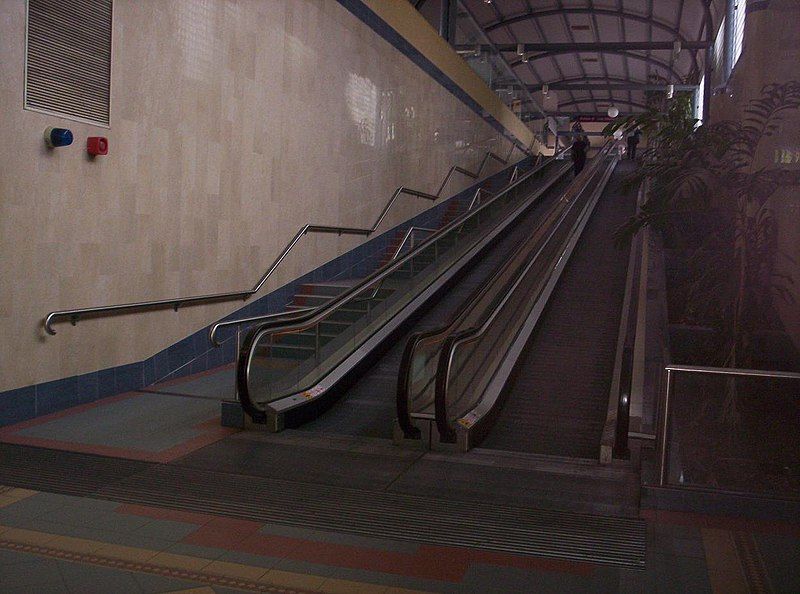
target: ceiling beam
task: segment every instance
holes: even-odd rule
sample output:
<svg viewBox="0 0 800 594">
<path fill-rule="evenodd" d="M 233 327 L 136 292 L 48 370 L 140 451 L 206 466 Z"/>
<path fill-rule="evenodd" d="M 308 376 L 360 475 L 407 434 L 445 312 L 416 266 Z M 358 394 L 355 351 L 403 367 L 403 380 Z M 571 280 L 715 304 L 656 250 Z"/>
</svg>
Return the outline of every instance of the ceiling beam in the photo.
<svg viewBox="0 0 800 594">
<path fill-rule="evenodd" d="M 622 50 L 599 50 L 601 53 L 618 55 L 637 60 L 659 67 L 666 71 L 677 81 L 682 81 L 682 76 L 668 63 L 649 57 Z M 536 54 L 527 59 L 527 63 L 537 60 L 554 56 L 575 53 L 571 50 L 564 50 L 562 51 L 549 51 Z M 518 60 L 510 62 L 510 66 L 513 68 L 523 63 L 521 56 Z"/>
<path fill-rule="evenodd" d="M 629 101 L 625 99 L 618 99 L 600 100 L 589 98 L 579 99 L 564 102 L 559 102 L 559 108 L 575 105 L 590 103 L 599 103 L 604 104 L 606 103 L 615 105 L 620 104 L 646 110 L 650 108 L 645 104 L 634 101 Z"/>
<path fill-rule="evenodd" d="M 649 50 L 663 50 L 672 51 L 674 47 L 673 42 L 639 41 L 635 42 L 595 42 L 573 43 L 497 43 L 493 46 L 503 52 L 518 52 L 520 44 L 524 52 L 547 52 L 551 51 L 572 52 L 591 52 L 609 50 L 640 51 Z M 492 47 L 487 44 L 467 45 L 461 45 L 454 46 L 460 51 L 490 51 Z M 681 44 L 681 49 L 705 49 L 711 44 L 706 41 L 690 41 Z"/>
<path fill-rule="evenodd" d="M 584 76 L 580 75 L 574 77 L 566 78 L 562 78 L 552 81 L 545 81 L 539 84 L 548 84 L 552 89 L 554 84 L 558 84 L 578 82 L 597 82 L 604 83 L 614 82 L 640 84 L 654 84 L 645 80 L 634 79 L 613 75 L 606 76 L 600 75 L 594 75 Z M 493 84 L 493 88 L 500 88 L 512 86 L 518 83 L 509 79 L 496 79 Z"/>
<path fill-rule="evenodd" d="M 548 113 L 546 117 L 566 117 L 573 118 L 578 117 L 582 119 L 589 119 L 603 121 L 611 121 L 612 119 L 603 111 L 571 111 L 569 112 L 564 112 Z M 528 117 L 522 117 L 523 121 L 538 120 L 544 119 L 544 116 L 537 114 L 532 114 L 530 115 L 524 114 Z M 632 113 L 621 111 L 617 117 L 624 117 Z"/>
<path fill-rule="evenodd" d="M 483 28 L 487 33 L 501 27 L 533 19 L 539 19 L 551 16 L 560 16 L 564 14 L 594 14 L 600 16 L 608 16 L 632 20 L 646 24 L 652 23 L 653 27 L 676 35 L 682 42 L 686 40 L 679 30 L 669 24 L 653 19 L 649 19 L 645 16 L 630 12 L 611 9 L 580 7 L 567 7 L 560 9 L 550 9 L 537 11 L 503 19 L 488 24 Z"/>
<path fill-rule="evenodd" d="M 666 91 L 669 85 L 659 84 L 629 82 L 589 83 L 575 83 L 557 82 L 548 84 L 549 90 L 580 91 Z M 678 84 L 672 85 L 674 91 L 693 91 L 697 89 L 699 85 L 691 85 Z M 529 91 L 534 92 L 541 91 L 543 85 L 539 84 L 537 85 L 530 85 L 527 87 Z"/>
</svg>

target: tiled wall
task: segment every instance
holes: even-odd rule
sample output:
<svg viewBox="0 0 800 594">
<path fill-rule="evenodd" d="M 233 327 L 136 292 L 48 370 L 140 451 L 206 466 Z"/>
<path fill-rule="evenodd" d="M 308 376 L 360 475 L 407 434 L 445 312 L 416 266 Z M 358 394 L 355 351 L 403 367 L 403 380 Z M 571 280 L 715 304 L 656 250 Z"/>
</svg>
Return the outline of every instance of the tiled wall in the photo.
<svg viewBox="0 0 800 594">
<path fill-rule="evenodd" d="M 220 347 L 213 347 L 209 341 L 210 324 L 142 361 L 78 375 L 0 393 L 0 427 L 118 394 L 142 388 L 164 380 L 170 380 L 205 371 L 235 361 L 236 353 L 235 329 L 231 328 L 219 333 Z M 411 226 L 435 228 L 441 224 L 442 218 L 455 201 L 462 210 L 471 198 L 477 186 L 481 185 L 494 192 L 507 182 L 512 167 L 510 166 L 465 190 L 372 239 L 228 315 L 224 319 L 238 319 L 282 311 L 301 285 L 330 279 L 340 276 L 365 276 L 376 269 L 380 261 L 390 247 L 392 240 Z M 520 163 L 530 165 L 532 159 L 526 158 Z"/>
<path fill-rule="evenodd" d="M 58 409 L 68 393 L 87 394 L 86 399 L 122 391 L 156 378 L 208 325 L 238 308 L 232 303 L 82 321 L 77 326 L 57 325 L 58 336 L 44 336 L 40 320 L 51 310 L 238 290 L 250 288 L 300 226 L 307 223 L 371 226 L 395 187 L 403 185 L 434 192 L 452 163 L 475 170 L 488 148 L 504 155 L 509 149 L 508 130 L 439 80 L 336 1 L 297 0 L 141 2 L 115 0 L 110 129 L 23 110 L 25 1 L 0 2 L 0 122 L 7 138 L 0 146 L 0 309 L 0 397 L 34 391 L 49 396 L 27 402 L 37 414 Z M 266 300 L 286 301 L 268 294 L 362 243 L 353 237 L 307 236 L 262 290 Z M 73 146 L 49 151 L 41 141 L 44 128 L 52 125 L 72 128 L 76 140 Z M 387 230 L 431 205 L 403 197 L 380 227 Z M 84 150 L 86 136 L 108 136 L 110 155 L 90 160 Z M 457 176 L 444 195 L 455 193 L 471 182 Z"/>
</svg>

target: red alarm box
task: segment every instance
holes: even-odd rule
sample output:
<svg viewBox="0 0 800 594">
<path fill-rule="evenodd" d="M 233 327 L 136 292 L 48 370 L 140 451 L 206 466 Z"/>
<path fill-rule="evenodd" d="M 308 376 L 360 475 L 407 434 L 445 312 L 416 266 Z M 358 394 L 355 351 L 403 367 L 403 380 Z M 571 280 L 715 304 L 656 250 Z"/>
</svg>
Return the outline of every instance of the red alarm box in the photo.
<svg viewBox="0 0 800 594">
<path fill-rule="evenodd" d="M 106 155 L 108 152 L 108 139 L 105 137 L 87 137 L 87 151 L 90 155 L 94 156 L 101 155 Z"/>
</svg>

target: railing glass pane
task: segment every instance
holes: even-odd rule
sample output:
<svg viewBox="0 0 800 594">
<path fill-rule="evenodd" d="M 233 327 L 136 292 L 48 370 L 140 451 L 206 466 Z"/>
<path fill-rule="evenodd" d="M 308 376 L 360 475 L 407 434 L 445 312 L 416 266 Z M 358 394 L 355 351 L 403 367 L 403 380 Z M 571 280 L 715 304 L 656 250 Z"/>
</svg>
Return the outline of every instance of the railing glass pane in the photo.
<svg viewBox="0 0 800 594">
<path fill-rule="evenodd" d="M 800 378 L 786 378 L 729 375 L 722 372 L 671 371 L 665 463 L 665 483 L 671 486 L 696 487 L 748 493 L 781 498 L 800 498 Z"/>
</svg>

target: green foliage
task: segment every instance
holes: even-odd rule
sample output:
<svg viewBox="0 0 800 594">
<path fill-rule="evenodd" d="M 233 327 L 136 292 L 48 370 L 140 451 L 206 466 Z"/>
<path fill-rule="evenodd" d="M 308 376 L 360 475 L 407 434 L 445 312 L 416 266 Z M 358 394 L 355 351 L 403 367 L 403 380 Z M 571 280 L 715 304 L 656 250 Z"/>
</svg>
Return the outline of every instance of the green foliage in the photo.
<svg viewBox="0 0 800 594">
<path fill-rule="evenodd" d="M 789 301 L 794 301 L 792 279 L 776 273 L 776 259 L 783 256 L 776 249 L 776 223 L 767 202 L 780 186 L 800 184 L 800 172 L 754 167 L 761 141 L 777 132 L 780 119 L 789 111 L 800 109 L 800 82 L 792 82 L 768 85 L 762 89 L 761 96 L 747 104 L 743 121 L 723 121 L 701 126 L 691 117 L 688 97 L 676 97 L 664 113 L 652 111 L 622 119 L 606 127 L 606 134 L 640 128 L 648 138 L 648 148 L 641 152 L 640 169 L 626 183 L 637 186 L 644 178 L 650 180 L 650 192 L 640 211 L 614 233 L 617 243 L 626 243 L 643 227 L 649 226 L 670 236 L 678 243 L 693 245 L 695 250 L 689 259 L 692 279 L 687 289 L 686 315 L 694 321 L 717 326 L 725 338 L 728 347 L 716 363 L 734 367 L 747 365 L 752 358 L 752 335 L 769 323 L 775 297 Z M 686 229 L 699 227 L 703 230 L 693 236 Z"/>
</svg>

